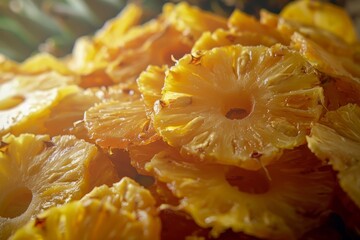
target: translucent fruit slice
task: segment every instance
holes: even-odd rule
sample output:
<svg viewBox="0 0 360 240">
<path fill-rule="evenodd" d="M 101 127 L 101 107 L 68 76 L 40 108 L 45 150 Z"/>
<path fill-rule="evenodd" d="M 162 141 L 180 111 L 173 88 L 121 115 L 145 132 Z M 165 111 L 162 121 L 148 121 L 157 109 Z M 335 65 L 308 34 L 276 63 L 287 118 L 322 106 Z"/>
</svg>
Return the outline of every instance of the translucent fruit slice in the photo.
<svg viewBox="0 0 360 240">
<path fill-rule="evenodd" d="M 17 231 L 11 239 L 13 240 L 34 238 L 39 239 L 52 239 L 57 240 L 64 239 L 65 235 L 67 240 L 88 239 L 150 239 L 160 239 L 160 223 L 155 206 L 155 202 L 149 191 L 140 186 L 134 181 L 128 178 L 125 178 L 111 187 L 103 186 L 95 189 L 81 200 L 72 202 L 59 207 L 52 208 L 38 215 L 26 225 Z"/>
<path fill-rule="evenodd" d="M 353 104 L 349 104 L 334 111 L 327 112 L 325 116 L 320 123 L 316 123 L 312 128 L 311 133 L 307 138 L 309 148 L 321 159 L 328 160 L 335 170 L 338 171 L 338 177 L 340 184 L 343 189 L 357 205 L 360 208 L 360 107 Z"/>
<path fill-rule="evenodd" d="M 8 135 L 2 138 L 0 154 L 0 238 L 5 239 L 18 228 L 27 222 L 31 218 L 45 209 L 66 203 L 72 200 L 79 199 L 94 187 L 93 183 L 103 184 L 117 180 L 113 169 L 111 164 L 102 165 L 103 159 L 99 158 L 96 146 L 68 135 L 51 138 L 45 135 L 38 135 L 24 134 L 17 137 L 12 135 Z M 97 170 L 104 171 L 100 174 Z M 92 180 L 92 177 L 97 178 Z"/>
<path fill-rule="evenodd" d="M 235 10 L 231 15 L 228 20 L 227 24 L 229 28 L 230 29 L 235 32 L 240 33 L 246 33 L 244 32 L 252 33 L 256 33 L 264 37 L 271 38 L 278 42 L 279 43 L 285 44 L 289 41 L 288 40 L 282 36 L 280 32 L 275 28 L 270 28 L 266 25 L 259 22 L 256 18 L 238 10 Z"/>
<path fill-rule="evenodd" d="M 186 56 L 170 69 L 166 77 L 162 98 L 156 106 L 154 124 L 158 132 L 168 144 L 177 147 L 181 147 L 183 153 L 196 156 L 205 161 L 213 161 L 253 169 L 257 169 L 271 162 L 276 157 L 281 155 L 282 149 L 290 149 L 305 143 L 305 135 L 309 130 L 312 123 L 318 120 L 322 111 L 322 105 L 323 97 L 322 88 L 317 86 L 319 81 L 312 66 L 297 53 L 279 45 L 270 48 L 264 47 L 244 47 L 236 45 L 226 47 L 216 48 L 212 50 Z"/>
<path fill-rule="evenodd" d="M 138 6 L 134 4 L 128 4 L 120 13 L 118 16 L 106 22 L 104 26 L 97 32 L 94 38 L 94 42 L 98 44 L 104 45 L 111 48 L 115 48 L 121 45 L 121 36 L 127 33 L 131 28 L 135 26 L 140 22 L 142 14 L 142 9 Z"/>
<path fill-rule="evenodd" d="M 209 31 L 213 31 L 219 28 L 227 29 L 226 23 L 226 19 L 220 16 L 215 15 L 209 12 L 201 10 L 200 8 L 194 7 L 185 2 L 180 3 L 176 5 L 169 3 L 163 6 L 163 14 L 167 20 L 169 22 L 185 35 L 189 37 L 189 40 L 194 42 L 201 36 L 203 32 Z"/>
<path fill-rule="evenodd" d="M 235 32 L 227 30 L 222 29 L 218 29 L 212 33 L 210 32 L 205 32 L 196 42 L 193 47 L 192 52 L 200 50 L 211 50 L 212 48 L 231 45 L 238 44 L 245 46 L 256 46 L 261 45 L 270 47 L 270 46 L 274 45 L 279 42 L 271 37 L 261 34 L 254 32 Z"/>
<path fill-rule="evenodd" d="M 332 200 L 333 190 L 335 183 L 333 175 L 330 168 L 321 169 L 321 162 L 305 146 L 294 150 L 287 150 L 278 162 L 268 166 L 266 170 L 250 171 L 234 167 L 226 167 L 222 165 L 204 165 L 182 161 L 181 158 L 165 152 L 156 155 L 146 166 L 160 181 L 166 183 L 176 197 L 180 198 L 180 204 L 178 208 L 186 211 L 192 216 L 197 224 L 204 228 L 212 227 L 211 236 L 216 237 L 227 229 L 231 229 L 236 232 L 241 232 L 264 239 L 296 239 L 309 230 L 318 226 L 323 216 L 328 210 Z"/>
<path fill-rule="evenodd" d="M 144 103 L 147 108 L 147 109 L 152 111 L 154 104 L 157 100 L 161 99 L 161 91 L 164 85 L 165 73 L 168 69 L 168 67 L 164 65 L 165 66 L 159 67 L 160 66 L 149 65 L 145 71 L 143 71 L 137 80 L 138 87 L 144 101 Z"/>
<path fill-rule="evenodd" d="M 41 133 L 45 132 L 45 127 L 37 123 L 38 120 L 47 117 L 50 113 L 50 109 L 55 106 L 58 102 L 66 96 L 75 92 L 79 89 L 75 86 L 69 86 L 65 87 L 43 91 L 37 91 L 29 92 L 24 94 L 14 95 L 5 99 L 0 101 L 0 136 L 10 132 L 14 134 L 19 134 L 25 132 Z"/>
<path fill-rule="evenodd" d="M 86 111 L 84 119 L 86 128 L 87 128 L 90 138 L 94 139 L 96 143 L 105 148 L 126 148 L 131 144 L 143 144 L 147 142 L 150 142 L 158 138 L 157 135 L 152 126 L 151 120 L 147 116 L 144 104 L 141 100 L 134 100 L 125 102 L 115 101 L 111 101 L 98 104 Z"/>
<path fill-rule="evenodd" d="M 280 15 L 286 19 L 299 22 L 308 25 L 317 27 L 331 32 L 344 40 L 349 43 L 353 43 L 357 41 L 357 37 L 356 30 L 348 13 L 342 8 L 337 6 L 330 3 L 316 1 L 304 0 L 301 0 L 290 3 L 282 9 Z"/>
</svg>

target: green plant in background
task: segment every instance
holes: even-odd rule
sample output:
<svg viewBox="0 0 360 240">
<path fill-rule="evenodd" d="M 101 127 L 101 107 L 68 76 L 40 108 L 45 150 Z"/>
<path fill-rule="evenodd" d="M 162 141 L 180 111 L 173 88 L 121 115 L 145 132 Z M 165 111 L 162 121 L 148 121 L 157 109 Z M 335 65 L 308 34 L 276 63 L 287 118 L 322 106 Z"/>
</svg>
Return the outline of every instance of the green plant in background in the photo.
<svg viewBox="0 0 360 240">
<path fill-rule="evenodd" d="M 179 2 L 179 0 L 167 1 L 163 0 L 60 0 L 0 0 L 0 53 L 1 53 L 16 61 L 22 61 L 34 53 L 40 51 L 45 51 L 59 57 L 63 56 L 71 51 L 75 39 L 80 36 L 92 34 L 104 24 L 109 19 L 117 15 L 126 4 L 128 2 L 135 2 L 142 5 L 144 9 L 144 20 L 148 20 L 161 12 L 162 5 L 167 2 Z M 256 16 L 261 7 L 277 13 L 289 0 L 188 0 L 189 3 L 224 16 L 228 16 L 235 8 L 238 8 Z M 340 5 L 344 1 L 334 1 Z"/>
</svg>

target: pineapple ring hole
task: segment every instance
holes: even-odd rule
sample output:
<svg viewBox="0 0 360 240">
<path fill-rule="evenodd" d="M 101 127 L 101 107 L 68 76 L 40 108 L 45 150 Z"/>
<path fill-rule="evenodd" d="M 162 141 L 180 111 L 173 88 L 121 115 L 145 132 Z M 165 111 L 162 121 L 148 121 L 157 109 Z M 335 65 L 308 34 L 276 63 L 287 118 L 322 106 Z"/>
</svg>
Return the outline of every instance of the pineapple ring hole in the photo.
<svg viewBox="0 0 360 240">
<path fill-rule="evenodd" d="M 247 170 L 239 168 L 233 167 L 228 171 L 226 175 L 226 179 L 229 184 L 234 187 L 239 191 L 248 193 L 253 194 L 263 194 L 269 191 L 270 189 L 270 181 L 267 177 L 267 175 L 260 170 L 256 171 Z"/>
<path fill-rule="evenodd" d="M 239 95 L 230 95 L 229 97 L 228 95 L 223 108 L 224 109 L 223 113 L 226 118 L 232 120 L 239 120 L 243 119 L 247 117 L 252 113 L 253 109 L 253 101 L 252 97 L 245 95 L 241 95 L 239 98 Z M 238 99 L 235 102 L 234 99 Z"/>
<path fill-rule="evenodd" d="M 19 105 L 26 100 L 25 99 L 23 96 L 12 96 L 12 97 L 4 99 L 5 100 L 0 100 L 0 110 L 8 110 L 13 108 Z"/>
<path fill-rule="evenodd" d="M 13 189 L 9 192 L 1 199 L 0 204 L 0 217 L 7 218 L 14 218 L 19 216 L 23 214 L 28 208 L 32 200 L 33 196 L 31 190 L 26 187 L 19 187 L 14 189 Z"/>
</svg>

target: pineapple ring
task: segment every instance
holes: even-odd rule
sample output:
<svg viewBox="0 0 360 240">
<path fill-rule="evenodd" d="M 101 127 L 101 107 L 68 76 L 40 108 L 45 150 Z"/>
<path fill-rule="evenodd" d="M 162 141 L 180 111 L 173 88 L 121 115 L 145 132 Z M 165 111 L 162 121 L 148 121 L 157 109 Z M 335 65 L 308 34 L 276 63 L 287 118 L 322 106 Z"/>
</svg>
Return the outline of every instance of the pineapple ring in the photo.
<svg viewBox="0 0 360 240">
<path fill-rule="evenodd" d="M 144 103 L 140 100 L 136 100 L 132 101 L 127 101 L 123 102 L 117 101 L 111 101 L 98 104 L 86 111 L 84 117 L 85 125 L 91 139 L 95 139 L 96 143 L 102 147 L 107 148 L 111 147 L 124 149 L 133 144 L 144 144 L 156 140 L 158 137 L 155 131 L 152 127 L 152 124 L 146 113 Z"/>
<path fill-rule="evenodd" d="M 320 123 L 316 123 L 312 128 L 311 133 L 307 138 L 309 148 L 321 159 L 326 160 L 328 159 L 334 170 L 338 171 L 338 177 L 340 185 L 343 189 L 357 205 L 360 208 L 360 126 L 360 106 L 353 104 L 349 104 L 334 111 L 327 112 L 325 116 Z"/>
<path fill-rule="evenodd" d="M 51 72 L 33 76 L 16 76 L 11 80 L 0 85 L 0 137 L 10 131 L 13 134 L 19 134 L 27 131 L 44 133 L 44 126 L 38 123 L 38 119 L 43 118 L 48 116 L 51 108 L 55 106 L 59 101 L 68 95 L 80 91 L 75 85 L 69 85 L 75 83 L 75 78 L 63 76 L 55 72 Z"/>
<path fill-rule="evenodd" d="M 78 140 L 72 136 L 60 136 L 50 139 L 50 136 L 42 135 L 23 134 L 18 137 L 11 135 L 7 135 L 2 138 L 0 152 L 0 239 L 6 239 L 16 229 L 25 223 L 32 217 L 45 209 L 68 202 L 75 199 L 79 199 L 94 187 L 93 183 L 100 184 L 107 182 L 113 182 L 117 177 L 112 165 L 107 164 L 104 159 L 97 158 L 97 147 L 82 140 Z M 103 171 L 101 175 L 95 172 L 99 170 Z M 96 177 L 93 181 L 92 177 Z"/>
<path fill-rule="evenodd" d="M 243 47 L 239 45 L 217 48 L 212 50 L 184 56 L 175 66 L 171 68 L 166 76 L 162 99 L 155 105 L 154 127 L 169 145 L 181 148 L 183 154 L 198 156 L 202 160 L 240 166 L 249 169 L 258 169 L 281 155 L 282 149 L 290 149 L 305 143 L 305 137 L 312 123 L 318 120 L 322 111 L 323 92 L 314 70 L 299 54 L 279 45 L 270 48 L 264 47 Z"/>
<path fill-rule="evenodd" d="M 332 4 L 318 1 L 302 0 L 290 3 L 284 7 L 280 13 L 280 15 L 286 19 L 299 22 L 308 25 L 317 27 L 331 32 L 341 38 L 349 44 L 353 43 L 357 41 L 357 37 L 356 30 L 350 17 L 346 11 L 342 8 Z"/>
<path fill-rule="evenodd" d="M 52 208 L 40 214 L 21 228 L 12 236 L 11 240 L 36 238 L 37 239 L 64 239 L 65 234 L 67 239 L 82 239 L 86 238 L 97 239 L 147 239 L 151 240 L 160 238 L 160 223 L 155 206 L 155 201 L 149 192 L 134 181 L 128 178 L 123 178 L 121 181 L 115 184 L 110 188 L 105 185 L 95 189 L 79 201 L 72 202 L 59 207 Z"/>
<path fill-rule="evenodd" d="M 194 163 L 184 162 L 177 156 L 170 152 L 162 152 L 158 154 L 146 165 L 146 169 L 154 174 L 156 178 L 162 182 L 166 183 L 176 197 L 180 198 L 179 208 L 184 210 L 192 216 L 197 224 L 204 228 L 212 227 L 212 237 L 218 237 L 220 233 L 230 228 L 235 232 L 241 231 L 260 238 L 273 239 L 295 239 L 319 224 L 321 216 L 326 213 L 331 203 L 335 182 L 330 168 L 320 169 L 321 163 L 307 148 L 298 148 L 294 150 L 287 150 L 278 162 L 267 167 L 270 181 L 263 170 L 253 171 L 248 171 L 238 168 L 221 165 L 203 165 Z M 230 183 L 233 179 L 238 183 L 234 186 Z"/>
</svg>

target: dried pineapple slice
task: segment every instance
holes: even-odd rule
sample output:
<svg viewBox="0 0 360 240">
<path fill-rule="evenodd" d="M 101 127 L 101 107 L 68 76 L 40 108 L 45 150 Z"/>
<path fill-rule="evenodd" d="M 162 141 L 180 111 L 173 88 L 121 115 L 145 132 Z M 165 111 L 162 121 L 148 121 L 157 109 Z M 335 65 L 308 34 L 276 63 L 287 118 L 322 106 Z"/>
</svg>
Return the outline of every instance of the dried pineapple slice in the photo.
<svg viewBox="0 0 360 240">
<path fill-rule="evenodd" d="M 101 163 L 104 159 L 97 158 L 97 147 L 82 140 L 78 140 L 72 136 L 60 136 L 50 139 L 50 137 L 45 135 L 38 135 L 24 134 L 16 138 L 12 135 L 8 135 L 2 138 L 0 156 L 0 187 L 1 191 L 0 198 L 0 238 L 5 239 L 15 230 L 27 222 L 30 218 L 44 210 L 54 206 L 68 202 L 75 199 L 79 199 L 94 187 L 93 183 L 100 183 L 116 181 L 117 179 L 113 166 Z M 96 172 L 100 170 L 105 172 Z M 97 179 L 90 179 L 93 177 Z"/>
<path fill-rule="evenodd" d="M 227 29 L 226 19 L 220 16 L 218 16 L 202 10 L 199 8 L 192 6 L 185 2 L 181 2 L 176 5 L 169 3 L 165 4 L 163 8 L 163 14 L 167 20 L 169 22 L 185 35 L 189 37 L 191 41 L 195 41 L 201 36 L 203 32 L 209 31 L 213 31 L 219 28 Z"/>
<path fill-rule="evenodd" d="M 248 234 L 263 238 L 278 239 L 292 239 L 299 236 L 309 229 L 317 225 L 320 215 L 329 207 L 332 197 L 333 179 L 330 171 L 318 171 L 315 166 L 320 164 L 315 157 L 303 150 L 298 149 L 287 152 L 279 162 L 270 166 L 267 171 L 272 180 L 266 179 L 265 173 L 261 170 L 257 172 L 249 172 L 239 169 L 229 169 L 218 166 L 204 166 L 180 162 L 165 153 L 157 155 L 147 167 L 154 170 L 157 178 L 167 183 L 176 196 L 181 198 L 180 208 L 183 208 L 192 215 L 197 223 L 204 227 L 213 227 L 212 234 L 216 236 L 227 228 L 231 228 L 235 231 L 243 231 Z M 307 190 L 296 186 L 309 186 Z M 201 199 L 197 196 L 207 196 Z M 305 180 L 307 184 L 303 185 Z M 231 184 L 234 180 L 235 184 Z"/>
<path fill-rule="evenodd" d="M 354 47 L 350 45 L 345 42 L 340 38 L 328 31 L 312 26 L 304 25 L 300 23 L 285 19 L 278 15 L 269 12 L 263 9 L 260 13 L 260 22 L 265 25 L 271 28 L 277 29 L 285 39 L 289 42 L 292 36 L 295 32 L 299 32 L 299 33 L 315 42 L 324 48 L 328 51 L 338 56 L 350 57 L 351 58 L 356 57 L 356 51 L 354 51 Z"/>
<path fill-rule="evenodd" d="M 142 13 L 142 9 L 138 6 L 134 4 L 128 4 L 120 13 L 118 16 L 106 22 L 102 29 L 97 32 L 94 37 L 94 41 L 98 44 L 104 45 L 110 48 L 115 48 L 122 44 L 121 41 L 122 41 L 121 37 L 128 32 L 131 28 L 135 26 L 140 22 Z"/>
<path fill-rule="evenodd" d="M 269 239 L 295 239 L 310 229 L 317 226 L 320 222 L 321 217 L 329 208 L 332 198 L 333 190 L 335 183 L 332 172 L 328 169 L 320 169 L 321 163 L 307 148 L 298 148 L 294 150 L 287 150 L 279 161 L 269 166 L 266 173 L 263 169 L 256 171 L 248 171 L 238 168 L 215 165 L 203 165 L 181 161 L 181 158 L 167 152 L 158 153 L 145 168 L 153 172 L 158 180 L 166 183 L 175 195 L 181 199 L 179 207 L 189 213 L 201 227 L 212 227 L 212 234 L 215 238 L 222 232 L 229 228 L 236 232 L 242 231 L 253 236 Z"/>
<path fill-rule="evenodd" d="M 304 0 L 301 0 L 290 3 L 284 7 L 280 13 L 280 15 L 286 19 L 302 23 L 303 24 L 317 27 L 331 32 L 344 40 L 348 43 L 353 43 L 357 41 L 357 36 L 355 27 L 350 17 L 346 11 L 342 8 L 337 6 L 330 3 L 316 1 Z"/>
<path fill-rule="evenodd" d="M 86 111 L 84 117 L 85 125 L 88 131 L 90 138 L 95 140 L 97 144 L 105 148 L 120 148 L 125 149 L 131 144 L 143 144 L 154 141 L 158 138 L 156 133 L 152 127 L 151 121 L 147 116 L 144 104 L 141 100 L 135 100 L 133 101 L 124 102 L 116 101 L 111 101 L 98 104 Z"/>
<path fill-rule="evenodd" d="M 65 63 L 51 55 L 47 53 L 39 53 L 29 58 L 19 66 L 19 70 L 21 73 L 28 74 L 40 74 L 42 73 L 55 71 L 56 72 L 63 75 L 74 75 L 74 73 L 67 67 Z"/>
<path fill-rule="evenodd" d="M 299 54 L 285 47 L 277 45 L 271 48 L 233 46 L 218 48 L 195 55 L 187 55 L 171 68 L 166 76 L 162 99 L 158 102 L 154 120 L 156 129 L 166 142 L 175 147 L 181 147 L 183 153 L 197 156 L 202 160 L 219 162 L 251 169 L 257 169 L 273 161 L 275 156 L 280 156 L 282 149 L 290 149 L 305 143 L 305 136 L 312 123 L 318 120 L 322 111 L 323 92 L 314 70 Z"/>
<path fill-rule="evenodd" d="M 15 233 L 11 240 L 28 238 L 45 239 L 64 239 L 65 235 L 67 240 L 88 239 L 160 239 L 160 223 L 155 206 L 155 202 L 149 191 L 143 188 L 139 184 L 128 178 L 124 178 L 110 188 L 106 186 L 96 188 L 82 199 L 59 207 L 52 208 L 47 211 L 40 214 L 37 217 Z"/>
<path fill-rule="evenodd" d="M 271 37 L 261 34 L 253 32 L 233 32 L 228 30 L 218 29 L 212 33 L 206 32 L 197 40 L 192 49 L 192 53 L 201 50 L 211 50 L 212 48 L 231 45 L 238 44 L 245 46 L 254 46 L 261 45 L 271 47 L 269 46 L 275 45 L 278 41 Z"/>
<path fill-rule="evenodd" d="M 154 104 L 157 100 L 161 99 L 161 91 L 164 85 L 165 74 L 168 69 L 168 67 L 164 65 L 165 66 L 159 67 L 160 66 L 149 65 L 146 70 L 142 72 L 137 80 L 138 87 L 140 92 L 141 92 L 142 98 L 147 109 L 152 111 Z"/>
<path fill-rule="evenodd" d="M 328 160 L 335 170 L 338 171 L 338 176 L 340 184 L 343 189 L 357 205 L 359 208 L 360 206 L 360 141 L 360 109 L 359 105 L 349 104 L 334 111 L 328 111 L 320 123 L 316 123 L 312 128 L 311 133 L 307 138 L 309 148 L 321 159 Z"/>
<path fill-rule="evenodd" d="M 326 74 L 334 77 L 347 78 L 353 78 L 357 76 L 353 74 L 352 68 L 349 68 L 348 63 L 349 62 L 344 60 L 347 59 L 351 60 L 350 58 L 338 56 L 329 52 L 320 46 L 320 45 L 298 33 L 294 33 L 291 38 L 291 46 L 307 59 L 315 68 L 322 72 Z"/>
<path fill-rule="evenodd" d="M 228 20 L 227 24 L 229 28 L 230 29 L 235 32 L 242 33 L 248 32 L 249 33 L 255 33 L 260 35 L 264 37 L 270 38 L 278 42 L 278 43 L 287 44 L 288 40 L 282 36 L 280 32 L 275 28 L 269 28 L 267 25 L 263 24 L 256 19 L 254 17 L 247 14 L 238 10 L 235 10 L 231 15 Z"/>
</svg>

